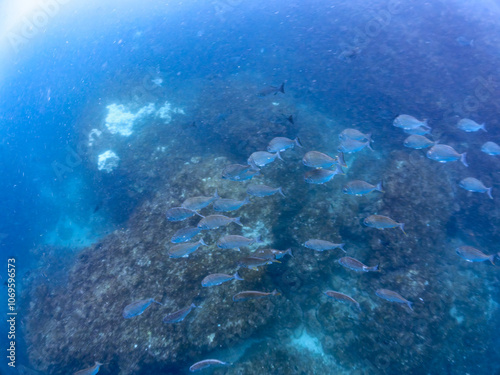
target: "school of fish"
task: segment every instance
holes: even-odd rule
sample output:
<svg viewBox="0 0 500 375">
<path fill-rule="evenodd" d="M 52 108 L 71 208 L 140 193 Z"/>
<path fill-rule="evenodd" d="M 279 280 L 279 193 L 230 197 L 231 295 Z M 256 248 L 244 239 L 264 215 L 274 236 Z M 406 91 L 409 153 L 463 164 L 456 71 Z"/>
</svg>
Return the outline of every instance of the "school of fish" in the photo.
<svg viewBox="0 0 500 375">
<path fill-rule="evenodd" d="M 239 217 L 227 217 L 223 213 L 236 211 L 244 206 L 252 203 L 250 197 L 262 198 L 278 194 L 285 200 L 286 195 L 282 188 L 260 184 L 249 183 L 246 187 L 247 196 L 242 199 L 229 197 L 221 198 L 216 190 L 213 195 L 186 198 L 178 207 L 169 208 L 165 216 L 168 221 L 174 222 L 183 221 L 196 215 L 201 217 L 197 225 L 180 229 L 170 238 L 172 244 L 165 254 L 171 258 L 187 258 L 204 246 L 226 251 L 237 251 L 257 245 L 262 242 L 260 237 L 250 238 L 235 234 L 221 236 L 214 244 L 206 244 L 202 237 L 198 241 L 190 242 L 197 234 L 233 224 L 243 227 Z M 324 184 L 330 181 L 337 175 L 346 175 L 347 165 L 343 155 L 359 152 L 366 148 L 373 151 L 371 133 L 363 133 L 357 129 L 347 128 L 339 134 L 340 144 L 335 155 L 316 150 L 306 151 L 300 161 L 309 170 L 304 173 L 304 182 L 311 184 Z M 425 120 L 420 120 L 410 115 L 402 114 L 393 121 L 393 125 L 410 135 L 403 142 L 403 146 L 417 150 L 426 150 L 427 158 L 443 163 L 459 161 L 467 168 L 466 152 L 459 153 L 452 147 L 427 138 L 432 129 Z M 287 162 L 281 157 L 285 151 L 304 147 L 299 138 L 291 139 L 282 136 L 271 139 L 265 151 L 256 151 L 249 156 L 246 164 L 230 164 L 221 173 L 221 178 L 237 182 L 248 181 L 261 174 L 262 169 L 279 159 L 282 164 Z M 217 273 L 206 275 L 200 282 L 204 288 L 214 287 L 233 280 L 244 286 L 244 279 L 237 273 L 240 268 L 255 270 L 280 261 L 285 255 L 294 256 L 291 249 L 256 248 L 249 255 L 237 257 L 234 270 L 228 273 Z M 346 255 L 345 243 L 336 243 L 327 238 L 304 238 L 303 247 L 319 252 L 341 250 L 343 256 L 336 261 L 342 266 L 357 273 L 380 272 L 379 264 L 366 265 L 356 258 Z M 384 193 L 382 181 L 367 182 L 360 180 L 351 180 L 341 189 L 344 194 L 355 196 Z M 398 228 L 406 235 L 403 224 L 390 217 L 375 212 L 362 219 L 363 226 L 380 230 Z M 480 250 L 463 244 L 455 249 L 456 254 L 468 262 L 494 262 L 500 253 L 486 254 Z M 161 303 L 149 297 L 127 303 L 123 310 L 123 318 L 129 319 L 139 316 L 154 303 L 166 307 Z M 184 321 L 195 308 L 201 307 L 187 300 L 185 307 L 168 312 L 163 318 L 164 324 L 175 324 Z M 281 295 L 276 289 L 270 292 L 265 291 L 243 290 L 232 296 L 232 302 L 238 303 L 253 299 L 267 298 Z M 373 294 L 386 301 L 401 304 L 413 312 L 413 303 L 394 290 L 381 288 Z M 465 177 L 457 185 L 470 192 L 485 193 L 493 200 L 492 190 L 475 177 Z M 327 290 L 322 293 L 331 301 L 347 304 L 357 312 L 363 311 L 360 303 L 352 297 L 339 291 Z M 228 366 L 232 364 L 214 359 L 206 359 L 193 364 L 189 369 L 192 373 L 214 366 Z M 465 132 L 486 131 L 485 124 L 479 124 L 469 119 L 460 119 L 456 127 Z M 500 155 L 500 146 L 490 141 L 481 146 L 481 151 L 490 156 Z M 79 371 L 74 375 L 96 374 L 102 364 L 97 361 L 94 366 Z M 284 92 L 282 86 L 270 88 L 266 95 Z M 199 211 L 211 206 L 215 213 L 203 216 Z"/>
</svg>

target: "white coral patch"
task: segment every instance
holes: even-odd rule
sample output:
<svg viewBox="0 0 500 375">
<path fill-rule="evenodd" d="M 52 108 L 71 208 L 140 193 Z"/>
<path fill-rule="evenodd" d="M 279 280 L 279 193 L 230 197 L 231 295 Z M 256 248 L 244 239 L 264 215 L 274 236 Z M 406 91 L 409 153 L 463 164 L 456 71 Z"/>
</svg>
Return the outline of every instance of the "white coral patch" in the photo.
<svg viewBox="0 0 500 375">
<path fill-rule="evenodd" d="M 108 114 L 106 118 L 106 126 L 110 133 L 115 134 L 120 134 L 124 136 L 130 136 L 133 132 L 133 127 L 135 122 L 140 118 L 150 115 L 154 114 L 155 110 L 155 106 L 152 102 L 146 106 L 142 108 L 135 114 L 134 114 L 129 111 L 122 105 L 112 104 L 107 106 L 108 110 Z"/>
<path fill-rule="evenodd" d="M 170 123 L 172 119 L 172 114 L 185 114 L 184 110 L 180 108 L 173 108 L 171 104 L 167 100 L 164 105 L 157 111 L 157 116 L 164 120 L 166 124 Z"/>
<path fill-rule="evenodd" d="M 108 173 L 110 172 L 118 166 L 120 158 L 113 152 L 114 151 L 108 150 L 98 156 L 98 170 L 103 170 L 107 172 Z"/>
<path fill-rule="evenodd" d="M 109 112 L 106 118 L 106 126 L 111 134 L 120 134 L 126 136 L 131 136 L 133 126 L 136 116 L 130 112 L 122 105 L 110 104 L 112 105 L 107 106 Z"/>
</svg>

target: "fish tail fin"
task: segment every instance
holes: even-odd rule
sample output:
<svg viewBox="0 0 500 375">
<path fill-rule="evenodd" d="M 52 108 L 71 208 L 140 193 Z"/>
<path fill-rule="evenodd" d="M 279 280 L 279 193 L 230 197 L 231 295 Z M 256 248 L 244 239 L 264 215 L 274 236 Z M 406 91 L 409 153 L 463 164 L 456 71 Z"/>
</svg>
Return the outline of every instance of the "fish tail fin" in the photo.
<svg viewBox="0 0 500 375">
<path fill-rule="evenodd" d="M 340 243 L 338 247 L 345 253 L 347 253 L 345 249 L 344 250 L 345 243 Z"/>
<path fill-rule="evenodd" d="M 492 255 L 488 257 L 488 258 L 492 264 L 493 265 L 495 265 L 494 261 L 496 256 L 496 254 L 492 254 Z"/>
<path fill-rule="evenodd" d="M 370 143 L 374 142 L 372 138 L 372 133 L 370 132 L 368 133 L 366 133 L 366 137 L 369 143 Z"/>
<path fill-rule="evenodd" d="M 216 199 L 219 199 L 220 197 L 218 194 L 218 189 L 216 188 L 215 192 L 213 197 Z"/>
<path fill-rule="evenodd" d="M 379 191 L 380 192 L 384 193 L 384 191 L 382 185 L 382 181 L 380 181 L 376 186 L 375 190 Z"/>
<path fill-rule="evenodd" d="M 372 151 L 374 151 L 373 147 L 371 146 L 371 142 L 369 138 L 366 142 L 366 146 Z"/>
<path fill-rule="evenodd" d="M 402 231 L 406 236 L 407 234 L 404 229 L 404 225 L 406 224 L 403 223 L 399 223 L 399 226 Z"/>
<path fill-rule="evenodd" d="M 195 214 L 203 218 L 206 216 L 201 215 L 199 212 L 195 211 L 193 211 Z"/>
<path fill-rule="evenodd" d="M 411 311 L 414 311 L 412 305 L 414 304 L 412 302 L 408 301 L 407 300 L 407 304 Z"/>
<path fill-rule="evenodd" d="M 278 92 L 282 92 L 281 93 L 285 94 L 285 90 L 284 89 L 285 82 L 283 82 L 278 89 L 277 93 Z"/>
<path fill-rule="evenodd" d="M 241 218 L 242 217 L 237 217 L 233 219 L 234 223 L 235 223 L 243 227 L 243 225 L 240 220 Z"/>
<path fill-rule="evenodd" d="M 278 191 L 283 197 L 287 197 L 286 196 L 283 191 L 281 187 L 280 188 L 279 186 Z"/>
<path fill-rule="evenodd" d="M 274 296 L 279 295 L 281 295 L 281 293 L 280 293 L 275 289 L 270 293 Z"/>
<path fill-rule="evenodd" d="M 468 164 L 466 158 L 467 152 L 464 152 L 464 153 L 460 155 L 460 160 L 465 167 L 468 167 Z"/>
<path fill-rule="evenodd" d="M 336 167 L 335 174 L 344 175 L 345 175 L 345 172 L 343 170 L 341 165 L 340 164 L 336 164 Z"/>
<path fill-rule="evenodd" d="M 487 189 L 487 193 L 490 199 L 493 199 L 493 197 L 491 193 L 492 187 L 491 187 Z"/>
<path fill-rule="evenodd" d="M 303 148 L 303 146 L 299 137 L 297 136 L 294 140 L 295 143 L 298 147 Z"/>
<path fill-rule="evenodd" d="M 345 161 L 344 154 L 342 151 L 339 151 L 337 157 L 338 162 L 342 167 L 346 167 L 347 169 L 347 165 Z"/>
<path fill-rule="evenodd" d="M 160 305 L 161 306 L 165 306 L 163 304 L 153 299 L 153 301 L 151 302 L 153 302 Z"/>
<path fill-rule="evenodd" d="M 206 246 L 207 246 L 207 245 L 203 239 L 202 237 L 199 241 L 200 244 Z"/>
<path fill-rule="evenodd" d="M 428 129 L 432 129 L 428 124 L 428 119 L 424 119 L 422 125 L 423 126 L 427 128 Z"/>
<path fill-rule="evenodd" d="M 282 157 L 281 156 L 280 151 L 277 151 L 276 154 L 277 158 L 283 161 L 284 161 Z"/>
<path fill-rule="evenodd" d="M 482 124 L 481 125 L 480 129 L 481 129 L 486 132 L 487 132 L 486 128 L 485 127 L 486 124 L 484 123 Z"/>
<path fill-rule="evenodd" d="M 288 248 L 285 252 L 285 254 L 288 254 L 292 257 L 294 257 L 292 253 L 292 249 L 290 248 Z"/>
<path fill-rule="evenodd" d="M 240 281 L 244 280 L 238 273 L 238 272 L 237 270 L 233 276 L 235 280 L 240 280 Z"/>
<path fill-rule="evenodd" d="M 243 204 L 248 204 L 250 201 L 248 194 L 243 201 Z"/>
<path fill-rule="evenodd" d="M 261 243 L 263 242 L 260 235 L 259 235 L 254 239 L 254 243 Z"/>
<path fill-rule="evenodd" d="M 377 266 L 370 267 L 370 271 L 375 271 L 373 272 L 377 271 L 375 272 L 380 272 L 379 268 L 379 264 L 375 265 Z"/>
</svg>

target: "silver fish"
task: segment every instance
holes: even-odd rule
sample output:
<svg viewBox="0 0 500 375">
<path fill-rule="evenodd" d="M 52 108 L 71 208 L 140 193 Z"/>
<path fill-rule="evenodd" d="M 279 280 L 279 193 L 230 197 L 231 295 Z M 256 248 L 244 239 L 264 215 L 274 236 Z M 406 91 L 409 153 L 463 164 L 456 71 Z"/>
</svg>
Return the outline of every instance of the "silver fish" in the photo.
<svg viewBox="0 0 500 375">
<path fill-rule="evenodd" d="M 439 144 L 435 144 L 432 148 L 428 150 L 426 155 L 429 159 L 437 161 L 443 163 L 460 160 L 464 166 L 468 167 L 466 159 L 466 152 L 460 154 L 450 146 L 446 145 Z"/>
<path fill-rule="evenodd" d="M 371 267 L 365 265 L 361 262 L 354 258 L 350 257 L 343 257 L 338 260 L 339 264 L 340 264 L 345 267 L 357 272 L 373 272 L 378 270 L 378 265 Z"/>
<path fill-rule="evenodd" d="M 460 129 L 466 132 L 475 132 L 479 130 L 482 130 L 486 132 L 485 126 L 484 122 L 483 124 L 479 124 L 476 122 L 470 119 L 465 118 L 458 121 L 457 126 Z"/>
<path fill-rule="evenodd" d="M 195 211 L 182 207 L 176 207 L 169 209 L 166 214 L 166 216 L 167 220 L 172 221 L 182 221 L 196 214 L 197 215 L 202 217 L 204 217 Z"/>
<path fill-rule="evenodd" d="M 272 139 L 267 147 L 267 151 L 273 153 L 284 151 L 292 148 L 296 145 L 302 148 L 302 146 L 300 142 L 300 140 L 297 136 L 294 140 L 284 137 L 276 137 Z"/>
<path fill-rule="evenodd" d="M 430 128 L 427 123 L 427 120 L 421 121 L 412 116 L 403 114 L 404 115 L 400 115 L 393 121 L 393 126 L 404 129 L 414 129 L 419 127 Z"/>
<path fill-rule="evenodd" d="M 339 135 L 339 139 L 342 141 L 349 139 L 355 140 L 363 142 L 368 140 L 371 141 L 371 133 L 367 133 L 365 134 L 356 129 L 348 128 L 342 131 Z"/>
<path fill-rule="evenodd" d="M 238 261 L 238 267 L 243 267 L 254 270 L 258 270 L 258 267 L 274 263 L 282 263 L 274 259 L 267 259 L 261 258 L 254 256 L 242 258 Z"/>
<path fill-rule="evenodd" d="M 135 301 L 125 307 L 122 313 L 122 316 L 126 319 L 127 319 L 140 315 L 154 302 L 158 304 L 163 305 L 152 298 L 148 298 L 150 299 L 146 299 Z"/>
<path fill-rule="evenodd" d="M 340 165 L 336 165 L 336 170 L 324 169 L 320 168 L 311 170 L 305 173 L 304 177 L 305 183 L 316 184 L 322 184 L 330 181 L 336 174 L 345 175 Z"/>
<path fill-rule="evenodd" d="M 345 294 L 331 290 L 327 290 L 329 291 L 324 292 L 325 295 L 339 302 L 349 304 L 356 307 L 361 312 L 361 308 L 359 304 L 356 300 L 349 296 Z"/>
<path fill-rule="evenodd" d="M 481 151 L 489 155 L 495 156 L 500 155 L 500 146 L 497 144 L 493 142 L 489 141 L 489 142 L 484 143 L 481 148 Z"/>
<path fill-rule="evenodd" d="M 207 360 L 200 361 L 194 364 L 189 368 L 190 372 L 195 372 L 207 368 L 211 366 L 218 366 L 231 365 L 231 363 L 225 362 L 215 359 L 205 359 Z"/>
<path fill-rule="evenodd" d="M 423 136 L 431 133 L 432 128 L 422 126 L 418 126 L 420 127 L 417 127 L 409 129 L 403 129 L 403 132 L 407 134 L 414 135 L 419 135 Z"/>
<path fill-rule="evenodd" d="M 405 235 L 407 235 L 406 234 L 404 230 L 404 223 L 399 223 L 390 218 L 386 216 L 380 215 L 370 215 L 369 217 L 365 218 L 363 222 L 366 226 L 378 229 L 385 229 L 399 227 Z"/>
<path fill-rule="evenodd" d="M 251 299 L 255 299 L 264 297 L 272 295 L 273 296 L 280 295 L 280 293 L 275 289 L 274 291 L 269 293 L 265 292 L 255 291 L 245 291 L 238 293 L 233 296 L 233 301 L 237 302 Z"/>
<path fill-rule="evenodd" d="M 253 169 L 252 166 L 248 165 L 234 164 L 226 166 L 222 173 L 222 178 L 233 181 L 243 181 L 248 180 L 252 178 L 260 172 Z"/>
<path fill-rule="evenodd" d="M 275 188 L 270 187 L 266 185 L 260 184 L 252 184 L 247 186 L 247 194 L 258 197 L 262 197 L 274 195 L 275 193 L 279 193 L 284 197 L 286 196 L 283 192 L 281 187 Z"/>
<path fill-rule="evenodd" d="M 203 287 L 207 287 L 220 285 L 225 282 L 235 279 L 236 280 L 245 280 L 239 276 L 237 272 L 233 275 L 223 274 L 221 273 L 211 274 L 207 276 L 203 279 L 201 283 Z"/>
<path fill-rule="evenodd" d="M 404 146 L 409 148 L 416 149 L 423 149 L 431 146 L 437 144 L 437 142 L 429 140 L 429 139 L 424 136 L 413 134 L 415 135 L 411 135 L 404 140 Z"/>
<path fill-rule="evenodd" d="M 349 182 L 344 186 L 342 190 L 344 194 L 354 195 L 357 196 L 361 196 L 369 193 L 376 190 L 376 191 L 383 192 L 381 183 L 380 181 L 377 185 L 373 185 L 361 180 L 355 180 Z"/>
<path fill-rule="evenodd" d="M 193 308 L 200 307 L 192 303 L 191 305 L 187 307 L 174 312 L 166 315 L 163 319 L 163 323 L 175 323 L 183 321 L 187 315 L 191 312 Z"/>
<path fill-rule="evenodd" d="M 304 246 L 311 249 L 322 252 L 323 251 L 337 249 L 335 248 L 339 248 L 343 251 L 346 252 L 344 248 L 345 243 L 336 244 L 332 242 L 324 240 L 316 239 L 310 239 L 304 243 Z"/>
<path fill-rule="evenodd" d="M 218 194 L 216 188 L 214 195 L 210 197 L 206 197 L 202 196 L 188 198 L 183 202 L 181 206 L 188 209 L 195 211 L 201 210 L 201 209 L 206 207 L 212 203 L 214 201 L 219 198 L 220 198 Z"/>
<path fill-rule="evenodd" d="M 338 149 L 339 152 L 348 153 L 355 153 L 362 150 L 362 149 L 366 147 L 373 151 L 373 148 L 371 147 L 370 140 L 362 141 L 360 141 L 352 139 L 346 139 L 341 142 L 341 143 Z"/>
<path fill-rule="evenodd" d="M 99 371 L 100 366 L 104 365 L 102 364 L 104 363 L 95 362 L 95 365 L 92 366 L 88 368 L 76 372 L 72 375 L 96 375 Z"/>
<path fill-rule="evenodd" d="M 283 258 L 287 254 L 293 257 L 293 255 L 290 247 L 286 250 L 281 250 L 266 248 L 268 249 L 260 249 L 255 252 L 255 256 L 259 258 L 266 259 L 279 259 Z"/>
<path fill-rule="evenodd" d="M 270 86 L 260 91 L 257 95 L 257 96 L 262 97 L 272 94 L 275 95 L 279 93 L 280 92 L 284 94 L 285 93 L 284 88 L 285 81 L 278 87 L 274 86 Z"/>
<path fill-rule="evenodd" d="M 482 262 L 488 260 L 494 265 L 494 260 L 496 256 L 500 257 L 500 252 L 496 254 L 488 255 L 485 254 L 479 250 L 473 247 L 469 246 L 461 246 L 456 249 L 456 253 L 461 257 L 469 262 Z"/>
<path fill-rule="evenodd" d="M 247 161 L 249 165 L 250 165 L 255 168 L 253 169 L 258 169 L 258 167 L 262 167 L 275 161 L 277 157 L 281 160 L 283 160 L 281 157 L 279 150 L 275 153 L 271 153 L 266 151 L 258 151 L 251 154 Z"/>
<path fill-rule="evenodd" d="M 242 206 L 247 204 L 251 202 L 250 201 L 248 197 L 247 198 L 246 196 L 244 200 L 240 200 L 230 199 L 220 198 L 213 202 L 213 209 L 218 212 L 228 212 L 237 210 L 242 207 Z"/>
<path fill-rule="evenodd" d="M 243 226 L 243 225 L 240 221 L 240 217 L 232 218 L 222 215 L 210 215 L 201 219 L 197 226 L 203 230 L 217 229 L 222 226 L 225 226 L 233 222 L 238 225 Z"/>
<path fill-rule="evenodd" d="M 240 252 L 240 247 L 244 247 L 252 245 L 252 244 L 261 242 L 260 237 L 254 238 L 248 238 L 243 236 L 237 235 L 227 235 L 220 238 L 217 243 L 217 247 L 224 249 L 236 249 Z"/>
<path fill-rule="evenodd" d="M 179 243 L 186 242 L 188 241 L 201 232 L 201 229 L 197 227 L 185 227 L 187 228 L 182 228 L 177 231 L 176 232 L 172 237 L 171 240 L 172 243 Z"/>
<path fill-rule="evenodd" d="M 413 303 L 409 301 L 404 298 L 399 294 L 393 291 L 385 289 L 379 289 L 375 292 L 378 297 L 379 297 L 384 299 L 390 302 L 395 302 L 405 304 L 413 311 L 412 304 Z"/>
<path fill-rule="evenodd" d="M 197 242 L 189 243 L 182 243 L 172 246 L 168 252 L 170 258 L 180 258 L 184 257 L 185 258 L 195 251 L 202 245 L 208 245 L 202 240 L 204 239 L 201 239 Z"/>
<path fill-rule="evenodd" d="M 308 167 L 317 168 L 327 168 L 337 163 L 337 158 L 333 158 L 326 154 L 316 151 L 308 151 L 304 156 L 302 160 L 303 164 Z"/>
<path fill-rule="evenodd" d="M 492 187 L 488 188 L 479 180 L 475 178 L 471 177 L 469 177 L 460 181 L 459 186 L 466 190 L 472 192 L 487 193 L 490 199 L 494 199 L 493 198 L 491 193 Z"/>
</svg>

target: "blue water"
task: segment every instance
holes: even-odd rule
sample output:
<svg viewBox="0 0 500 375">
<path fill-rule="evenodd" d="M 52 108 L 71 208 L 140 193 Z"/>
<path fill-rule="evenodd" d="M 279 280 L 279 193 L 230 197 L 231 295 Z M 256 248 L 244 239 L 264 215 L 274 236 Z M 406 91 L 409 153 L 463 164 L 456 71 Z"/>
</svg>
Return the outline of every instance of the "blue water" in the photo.
<svg viewBox="0 0 500 375">
<path fill-rule="evenodd" d="M 65 2 L 53 0 L 48 7 L 34 5 L 19 16 L 14 4 L 4 3 L 0 43 L 0 198 L 0 252 L 2 292 L 0 343 L 7 350 L 7 259 L 16 258 L 17 327 L 17 368 L 8 367 L 5 357 L 0 363 L 1 373 L 72 373 L 101 360 L 103 374 L 187 373 L 192 363 L 212 356 L 235 364 L 214 370 L 216 374 L 257 373 L 277 373 L 320 373 L 393 374 L 492 374 L 500 372 L 498 265 L 465 262 L 453 252 L 458 245 L 471 245 L 490 255 L 499 251 L 498 160 L 479 151 L 485 141 L 500 142 L 499 122 L 500 7 L 493 1 L 339 1 L 275 2 L 227 0 L 169 3 L 154 1 Z M 252 204 L 229 216 L 241 216 L 246 228 L 230 227 L 201 235 L 211 245 L 223 234 L 261 235 L 268 247 L 293 250 L 295 257 L 256 271 L 243 271 L 244 282 L 234 281 L 211 292 L 199 287 L 200 279 L 212 272 L 234 273 L 237 259 L 252 252 L 218 254 L 216 247 L 198 251 L 213 255 L 172 262 L 164 250 L 175 230 L 198 222 L 168 223 L 163 214 L 190 196 L 209 195 L 218 187 L 220 196 L 243 199 L 246 183 L 221 180 L 221 170 L 230 163 L 244 163 L 252 151 L 263 150 L 275 136 L 300 137 L 305 149 L 293 148 L 251 180 L 282 187 L 287 197 L 252 198 Z M 373 149 L 346 156 L 348 172 L 323 185 L 305 184 L 301 159 L 306 151 L 316 150 L 335 155 L 341 130 L 352 127 L 373 134 Z M 425 152 L 403 147 L 404 133 L 391 124 L 400 113 L 427 120 L 433 129 L 431 138 L 467 154 L 469 169 L 456 162 L 442 165 L 425 158 Z M 370 265 L 381 263 L 381 274 L 359 274 L 346 271 L 335 262 L 342 253 L 317 253 L 301 245 L 311 237 L 345 242 L 348 253 Z M 105 125 L 111 104 L 120 105 L 134 115 L 154 105 L 154 113 L 138 116 L 130 136 L 113 134 Z M 383 232 L 361 226 L 362 219 L 377 212 L 405 222 L 406 237 L 396 229 Z M 354 178 L 382 184 L 387 192 L 361 197 L 342 196 L 341 187 Z M 120 309 L 134 300 L 155 297 L 167 306 L 154 305 L 135 320 L 122 322 Z M 357 297 L 364 312 L 359 315 L 320 296 L 329 288 Z M 176 328 L 157 324 L 166 313 L 187 306 L 193 301 L 203 305 Z M 281 296 L 235 306 L 231 294 L 250 288 L 270 292 L 277 288 Z M 414 316 L 401 306 L 380 300 L 373 292 L 380 288 L 395 289 L 415 303 Z M 492 188 L 493 201 L 484 194 L 470 193 L 457 186 L 464 177 L 476 177 Z M 458 119 L 467 117 L 486 124 L 487 132 L 466 133 L 456 128 Z M 110 149 L 121 159 L 110 173 L 98 169 L 98 157 Z M 284 82 L 285 92 L 258 97 L 259 91 Z M 170 121 L 157 113 L 170 102 Z M 101 132 L 89 143 L 93 128 Z M 177 338 L 174 342 L 161 341 L 162 336 Z M 239 321 L 223 329 L 220 324 Z M 95 336 L 102 335 L 103 348 Z"/>
</svg>

